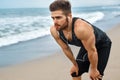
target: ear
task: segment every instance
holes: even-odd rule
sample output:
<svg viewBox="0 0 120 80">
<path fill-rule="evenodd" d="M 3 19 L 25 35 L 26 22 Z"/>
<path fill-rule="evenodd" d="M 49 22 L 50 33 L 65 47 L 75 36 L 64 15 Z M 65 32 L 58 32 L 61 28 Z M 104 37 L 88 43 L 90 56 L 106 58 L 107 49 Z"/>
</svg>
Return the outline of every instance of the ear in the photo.
<svg viewBox="0 0 120 80">
<path fill-rule="evenodd" d="M 70 12 L 68 15 L 68 19 L 72 18 L 72 14 Z"/>
<path fill-rule="evenodd" d="M 69 21 L 70 19 L 70 17 L 68 16 Z"/>
</svg>

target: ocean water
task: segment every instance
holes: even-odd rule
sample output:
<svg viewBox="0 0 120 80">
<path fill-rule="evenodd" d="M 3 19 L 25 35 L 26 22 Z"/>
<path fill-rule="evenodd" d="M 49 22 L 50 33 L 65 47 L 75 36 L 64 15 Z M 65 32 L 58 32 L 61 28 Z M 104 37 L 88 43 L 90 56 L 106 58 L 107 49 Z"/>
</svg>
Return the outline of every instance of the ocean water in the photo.
<svg viewBox="0 0 120 80">
<path fill-rule="evenodd" d="M 12 64 L 17 64 L 15 63 L 23 62 L 27 59 L 28 60 L 35 58 L 37 58 L 44 55 L 40 54 L 34 54 L 32 52 L 30 53 L 22 54 L 22 49 L 24 48 L 21 48 L 21 52 L 17 52 L 16 50 L 14 50 L 12 52 L 11 49 L 4 50 L 3 47 L 11 46 L 17 44 L 21 43 L 19 42 L 24 42 L 29 41 L 33 39 L 40 38 L 42 38 L 48 35 L 50 35 L 50 31 L 49 31 L 51 24 L 53 24 L 52 20 L 50 16 L 50 13 L 48 8 L 15 8 L 11 9 L 0 9 L 0 51 L 0 66 L 4 66 Z M 110 21 L 117 19 L 119 16 L 119 21 L 120 19 L 120 5 L 114 5 L 110 6 L 102 6 L 86 7 L 82 7 L 72 8 L 73 16 L 75 17 L 79 17 L 85 19 L 93 24 L 98 25 L 98 24 L 106 22 L 112 20 Z M 97 26 L 100 28 L 105 31 L 111 28 L 111 26 Z M 30 47 L 28 46 L 30 45 L 26 46 L 26 50 L 27 52 L 27 47 Z M 36 50 L 34 47 L 34 51 L 38 52 Z M 11 54 L 9 54 L 9 51 L 11 51 L 11 52 Z M 44 48 L 41 48 L 41 52 L 42 50 Z M 25 46 L 24 44 L 23 47 Z"/>
<path fill-rule="evenodd" d="M 50 26 L 52 23 L 52 19 L 51 19 L 49 10 L 46 8 L 20 8 L 18 9 L 0 9 L 0 47 L 15 44 L 24 41 L 30 40 L 33 39 L 40 37 L 42 37 L 50 34 L 49 30 Z M 80 17 L 85 19 L 94 24 L 101 21 L 106 21 L 117 17 L 120 16 L 120 6 L 118 5 L 114 5 L 116 6 L 101 6 L 89 7 L 85 7 L 79 8 L 81 7 L 76 8 L 72 8 L 73 14 L 73 16 Z M 107 27 L 102 28 L 101 26 L 102 29 L 107 28 Z"/>
</svg>

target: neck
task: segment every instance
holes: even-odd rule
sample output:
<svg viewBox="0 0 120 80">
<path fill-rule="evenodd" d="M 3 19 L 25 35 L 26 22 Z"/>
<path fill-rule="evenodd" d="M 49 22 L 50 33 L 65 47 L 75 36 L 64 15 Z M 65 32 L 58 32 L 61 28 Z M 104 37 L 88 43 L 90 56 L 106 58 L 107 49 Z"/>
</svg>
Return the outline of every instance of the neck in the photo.
<svg viewBox="0 0 120 80">
<path fill-rule="evenodd" d="M 66 27 L 63 31 L 67 32 L 71 32 L 72 28 L 72 19 L 69 19 L 67 22 L 67 26 Z"/>
</svg>

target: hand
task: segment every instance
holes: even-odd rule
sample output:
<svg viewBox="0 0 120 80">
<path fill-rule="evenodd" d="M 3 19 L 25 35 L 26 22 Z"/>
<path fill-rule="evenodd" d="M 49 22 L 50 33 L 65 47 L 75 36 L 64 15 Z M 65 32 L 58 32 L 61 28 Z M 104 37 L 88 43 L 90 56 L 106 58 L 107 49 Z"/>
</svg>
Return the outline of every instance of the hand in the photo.
<svg viewBox="0 0 120 80">
<path fill-rule="evenodd" d="M 100 75 L 99 71 L 96 69 L 91 69 L 90 72 L 90 76 L 91 80 L 97 80 L 102 79 L 102 75 Z"/>
<path fill-rule="evenodd" d="M 73 65 L 70 71 L 71 74 L 75 72 L 76 74 L 77 75 L 78 75 L 78 71 L 79 71 L 78 65 Z"/>
</svg>

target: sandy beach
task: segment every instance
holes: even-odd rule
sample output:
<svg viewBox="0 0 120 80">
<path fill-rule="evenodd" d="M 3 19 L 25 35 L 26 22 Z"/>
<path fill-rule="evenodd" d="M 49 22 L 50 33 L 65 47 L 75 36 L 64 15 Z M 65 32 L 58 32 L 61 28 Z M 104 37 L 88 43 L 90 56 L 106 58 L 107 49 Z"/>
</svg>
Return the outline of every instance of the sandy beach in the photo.
<svg viewBox="0 0 120 80">
<path fill-rule="evenodd" d="M 0 80 L 70 80 L 72 79 L 69 73 L 70 68 L 72 64 L 71 63 L 65 56 L 63 52 L 60 50 L 59 50 L 53 54 L 41 59 L 42 58 L 38 59 L 40 58 L 31 61 L 19 64 L 6 67 L 1 67 L 0 70 Z M 109 61 L 107 67 L 105 71 L 105 75 L 103 79 L 104 80 L 117 80 L 120 78 L 119 74 L 120 72 L 120 63 L 119 65 L 120 57 L 119 51 L 120 47 L 120 35 L 119 37 L 120 31 L 120 24 L 114 25 L 116 27 L 114 27 L 108 31 L 107 32 L 107 33 L 110 37 L 113 43 L 112 42 L 112 47 L 110 56 Z M 88 74 L 84 74 L 83 76 L 83 80 L 89 80 L 89 78 Z M 76 53 L 77 53 L 79 49 L 80 48 L 74 47 L 72 47 L 73 52 Z M 75 54 L 75 55 L 76 56 L 78 54 Z"/>
</svg>

